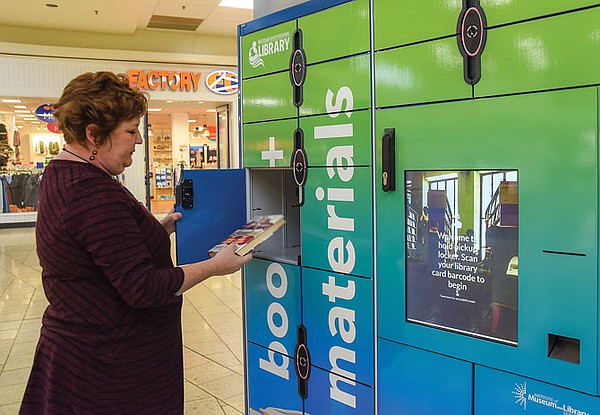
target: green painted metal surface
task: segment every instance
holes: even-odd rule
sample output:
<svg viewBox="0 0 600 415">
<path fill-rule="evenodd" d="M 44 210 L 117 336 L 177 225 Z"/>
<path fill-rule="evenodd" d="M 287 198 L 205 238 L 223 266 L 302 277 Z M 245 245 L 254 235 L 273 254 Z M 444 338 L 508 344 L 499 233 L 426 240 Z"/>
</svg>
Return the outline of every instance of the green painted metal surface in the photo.
<svg viewBox="0 0 600 415">
<path fill-rule="evenodd" d="M 370 47 L 370 13 L 368 0 L 356 0 L 298 19 L 298 27 L 303 31 L 303 47 L 309 64 L 368 51 Z"/>
<path fill-rule="evenodd" d="M 353 165 L 371 166 L 371 111 L 365 110 L 339 114 L 301 118 L 300 125 L 304 133 L 304 145 L 307 155 L 309 166 L 314 167 L 331 165 L 331 160 L 335 152 L 330 154 L 331 149 L 338 146 L 351 146 Z"/>
<path fill-rule="evenodd" d="M 482 72 L 481 81 L 475 85 L 475 96 L 482 96 L 595 84 L 600 82 L 600 8 L 586 10 L 489 30 L 487 44 L 482 56 Z"/>
<path fill-rule="evenodd" d="M 457 21 L 462 8 L 462 0 L 431 0 L 414 3 L 395 0 L 374 0 L 374 40 L 375 50 L 393 47 L 451 35 L 457 33 Z"/>
<path fill-rule="evenodd" d="M 304 86 L 304 100 L 300 110 L 300 116 L 321 114 L 348 109 L 354 110 L 370 108 L 370 55 L 364 54 L 358 56 L 315 65 L 307 66 L 306 79 Z M 342 102 L 343 93 L 342 88 L 351 90 L 353 99 Z"/>
<path fill-rule="evenodd" d="M 455 37 L 446 39 L 375 53 L 375 98 L 377 107 L 389 106 L 455 99 L 468 98 L 472 96 L 472 88 L 463 80 L 463 59 L 459 52 Z"/>
<path fill-rule="evenodd" d="M 242 79 L 279 71 L 288 69 L 290 58 L 292 51 L 292 35 L 296 27 L 296 21 L 292 20 L 242 37 L 241 55 L 242 69 Z"/>
<path fill-rule="evenodd" d="M 488 27 L 537 17 L 572 10 L 583 7 L 591 6 L 600 4 L 597 0 L 564 0 L 560 1 L 536 0 L 512 0 L 508 1 L 488 0 L 481 0 L 480 3 L 486 15 Z"/>
<path fill-rule="evenodd" d="M 294 132 L 297 127 L 297 122 L 294 118 L 290 120 L 274 121 L 260 123 L 248 124 L 243 126 L 243 167 L 247 168 L 256 167 L 289 167 L 294 146 Z"/>
<path fill-rule="evenodd" d="M 293 104 L 291 83 L 288 72 L 274 74 L 242 81 L 242 91 L 243 123 L 259 121 L 296 117 L 297 111 Z"/>
<path fill-rule="evenodd" d="M 344 162 L 328 168 L 309 168 L 305 190 L 305 203 L 301 209 L 302 253 L 302 265 L 324 270 L 330 270 L 342 273 L 369 277 L 373 277 L 373 234 L 372 217 L 373 213 L 371 171 L 370 167 L 353 167 Z M 332 267 L 332 263 L 344 264 L 337 267 Z M 344 154 L 343 150 L 337 154 Z"/>
<path fill-rule="evenodd" d="M 396 128 L 397 191 L 385 193 L 378 187 L 376 192 L 378 265 L 380 316 L 395 314 L 395 319 L 380 320 L 379 333 L 383 337 L 590 393 L 596 393 L 598 330 L 597 322 L 598 292 L 598 246 L 597 239 L 598 217 L 598 129 L 597 88 L 582 89 L 376 111 L 377 162 L 375 175 L 381 176 L 381 138 L 384 128 Z M 472 170 L 517 169 L 519 177 L 519 273 L 519 328 L 518 347 L 512 347 L 406 323 L 404 309 L 397 306 L 405 299 L 404 170 Z M 547 357 L 547 337 L 550 332 L 581 340 L 581 363 L 577 365 Z M 546 251 L 574 253 L 578 255 L 560 255 L 544 253 Z"/>
</svg>

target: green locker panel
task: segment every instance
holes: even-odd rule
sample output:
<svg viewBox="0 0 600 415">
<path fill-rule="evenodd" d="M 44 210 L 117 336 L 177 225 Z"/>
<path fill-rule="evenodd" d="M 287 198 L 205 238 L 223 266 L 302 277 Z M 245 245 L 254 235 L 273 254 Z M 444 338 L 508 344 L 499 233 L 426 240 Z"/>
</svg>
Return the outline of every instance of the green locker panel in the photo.
<svg viewBox="0 0 600 415">
<path fill-rule="evenodd" d="M 513 0 L 509 2 L 493 0 L 480 0 L 480 3 L 487 17 L 487 23 L 488 27 L 537 17 L 566 11 L 599 4 L 597 0 L 577 0 L 559 1 L 537 0 Z"/>
<path fill-rule="evenodd" d="M 288 69 L 290 58 L 292 51 L 292 35 L 296 27 L 296 22 L 293 20 L 288 22 L 255 32 L 242 37 L 241 47 L 242 79 L 245 79 L 256 76 Z"/>
<path fill-rule="evenodd" d="M 376 194 L 379 315 L 394 317 L 379 321 L 379 335 L 392 340 L 586 392 L 597 394 L 598 306 L 598 176 L 598 129 L 597 87 L 376 111 L 377 164 L 375 176 L 381 177 L 381 138 L 385 128 L 395 128 L 396 192 L 383 192 L 378 182 Z M 405 182 L 405 172 L 437 173 L 439 182 L 457 177 L 458 213 L 461 227 L 458 235 L 469 235 L 468 229 L 478 230 L 478 223 L 488 218 L 484 202 L 484 181 L 470 178 L 486 175 L 497 168 L 518 172 L 518 192 L 499 194 L 499 212 L 508 222 L 498 224 L 493 232 L 514 230 L 511 237 L 517 238 L 518 254 L 508 258 L 497 273 L 486 273 L 495 256 L 488 257 L 484 248 L 492 244 L 491 228 L 479 227 L 486 230 L 487 245 L 480 246 L 482 255 L 463 263 L 446 261 L 447 255 L 439 253 L 453 245 L 467 247 L 460 239 L 441 240 L 438 233 L 430 233 L 442 223 L 432 223 L 432 209 L 443 205 L 429 192 L 425 201 L 415 190 L 428 188 L 423 182 Z M 423 266 L 424 293 L 434 293 L 417 305 L 432 304 L 432 322 L 406 322 L 417 292 L 406 286 L 411 255 L 415 258 L 433 258 L 432 264 L 440 269 L 436 273 Z M 415 215 L 416 229 L 423 223 L 431 240 L 434 250 L 411 251 L 407 236 L 413 225 L 404 219 L 407 192 L 411 201 L 420 200 L 428 207 L 428 217 L 419 210 Z M 516 304 L 503 304 L 497 314 L 494 307 L 495 283 L 512 279 L 516 284 L 513 293 Z M 454 332 L 433 328 L 436 316 L 447 317 L 464 316 L 470 326 Z M 504 318 L 509 319 L 517 337 L 494 337 Z M 556 343 L 574 353 L 566 359 L 553 355 Z M 472 283 L 460 283 L 468 272 L 481 278 Z M 427 238 L 421 238 L 417 230 L 417 243 L 427 247 Z M 471 302 L 470 290 L 479 290 L 481 294 Z M 504 312 L 512 306 L 511 314 Z"/>
<path fill-rule="evenodd" d="M 274 74 L 242 81 L 242 91 L 243 123 L 297 117 L 297 110 L 293 103 L 292 95 L 293 91 L 288 72 Z"/>
<path fill-rule="evenodd" d="M 304 147 L 306 151 L 309 167 L 315 167 L 332 166 L 337 160 L 338 149 L 351 147 L 351 163 L 356 166 L 366 166 L 371 165 L 371 111 L 365 110 L 352 112 L 301 118 L 300 125 L 304 133 Z"/>
<path fill-rule="evenodd" d="M 303 47 L 309 64 L 368 51 L 370 47 L 370 16 L 368 0 L 355 0 L 350 2 L 316 13 L 298 19 L 298 27 L 303 31 Z"/>
<path fill-rule="evenodd" d="M 397 0 L 374 0 L 374 49 L 378 50 L 451 35 L 457 33 L 457 21 L 462 8 L 462 1 L 438 0 L 430 0 L 417 3 L 401 2 Z"/>
<path fill-rule="evenodd" d="M 254 167 L 264 168 L 265 167 L 289 167 L 294 146 L 293 136 L 297 126 L 297 119 L 286 120 L 247 124 L 243 126 L 243 167 L 247 168 Z"/>
<path fill-rule="evenodd" d="M 475 85 L 475 96 L 482 96 L 596 84 L 600 83 L 600 37 L 598 33 L 600 26 L 600 8 L 586 10 L 489 30 L 486 46 L 481 59 L 481 81 Z"/>
<path fill-rule="evenodd" d="M 375 53 L 375 88 L 376 106 L 381 107 L 455 99 L 468 98 L 472 97 L 472 88 L 463 80 L 463 59 L 458 49 L 455 37 Z"/>
<path fill-rule="evenodd" d="M 362 55 L 315 65 L 308 66 L 306 70 L 306 80 L 303 88 L 304 100 L 300 110 L 300 115 L 302 116 L 363 109 L 370 107 L 370 54 Z"/>
<path fill-rule="evenodd" d="M 370 167 L 354 167 L 344 163 L 326 168 L 309 168 L 305 188 L 305 202 L 301 209 L 302 255 L 302 266 L 346 274 L 368 277 L 373 277 L 373 234 L 372 173 Z M 338 159 L 348 158 L 350 154 L 347 147 L 338 152 Z"/>
</svg>

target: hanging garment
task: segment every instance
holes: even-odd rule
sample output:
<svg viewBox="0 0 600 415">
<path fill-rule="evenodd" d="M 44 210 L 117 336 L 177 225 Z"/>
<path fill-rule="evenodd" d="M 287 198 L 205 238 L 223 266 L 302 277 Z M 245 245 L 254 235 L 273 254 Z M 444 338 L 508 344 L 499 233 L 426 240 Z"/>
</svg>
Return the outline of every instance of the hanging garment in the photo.
<svg viewBox="0 0 600 415">
<path fill-rule="evenodd" d="M 48 146 L 48 150 L 51 155 L 56 155 L 59 153 L 60 149 L 59 143 L 55 141 L 51 141 L 53 142 L 49 142 Z"/>
<path fill-rule="evenodd" d="M 27 206 L 37 208 L 39 200 L 39 184 L 41 180 L 41 174 L 31 174 L 27 181 L 25 185 L 24 194 L 24 198 L 23 202 L 24 206 Z"/>
<path fill-rule="evenodd" d="M 13 146 L 17 147 L 21 145 L 21 143 L 20 132 L 17 130 L 15 130 L 13 136 Z"/>
<path fill-rule="evenodd" d="M 10 189 L 12 197 L 12 204 L 17 206 L 17 208 L 24 208 L 25 186 L 31 174 L 23 174 L 19 173 L 12 176 L 12 180 L 10 184 Z"/>
</svg>

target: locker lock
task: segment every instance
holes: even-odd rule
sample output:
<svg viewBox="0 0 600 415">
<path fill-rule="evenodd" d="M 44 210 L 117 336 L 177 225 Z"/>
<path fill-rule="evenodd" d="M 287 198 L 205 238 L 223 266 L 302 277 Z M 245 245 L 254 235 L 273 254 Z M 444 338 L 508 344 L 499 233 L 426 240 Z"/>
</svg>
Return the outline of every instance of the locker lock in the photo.
<svg viewBox="0 0 600 415">
<path fill-rule="evenodd" d="M 464 73 L 464 78 L 467 83 L 474 86 L 481 78 L 481 63 L 480 58 L 486 43 L 486 19 L 485 14 L 478 0 L 463 0 L 463 8 L 459 16 L 457 29 L 458 33 L 458 44 L 460 53 L 463 57 Z"/>
<path fill-rule="evenodd" d="M 310 355 L 306 344 L 307 342 L 307 334 L 306 327 L 300 324 L 297 329 L 297 344 L 295 350 L 295 370 L 298 380 L 298 393 L 304 400 L 308 395 L 308 380 L 310 376 L 311 369 L 310 360 Z"/>
<path fill-rule="evenodd" d="M 290 60 L 290 78 L 293 88 L 293 102 L 296 107 L 300 107 L 303 102 L 303 86 L 306 75 L 306 59 L 304 51 L 302 47 L 302 33 L 301 29 L 296 29 L 293 34 L 292 39 L 292 49 L 293 51 Z"/>
<path fill-rule="evenodd" d="M 303 146 L 304 136 L 302 128 L 297 128 L 294 133 L 294 151 L 292 154 L 291 166 L 293 169 L 293 174 L 294 180 L 298 188 L 298 206 L 302 206 L 304 203 L 304 186 L 307 180 L 308 166 L 307 156 Z"/>
</svg>

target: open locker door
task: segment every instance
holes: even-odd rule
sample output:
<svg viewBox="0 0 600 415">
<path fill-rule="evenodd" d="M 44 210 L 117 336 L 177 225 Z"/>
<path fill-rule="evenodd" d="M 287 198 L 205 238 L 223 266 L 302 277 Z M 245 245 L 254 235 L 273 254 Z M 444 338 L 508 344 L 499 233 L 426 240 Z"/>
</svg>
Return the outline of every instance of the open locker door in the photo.
<svg viewBox="0 0 600 415">
<path fill-rule="evenodd" d="M 218 170 L 182 170 L 176 189 L 176 211 L 182 213 L 182 217 L 176 224 L 177 265 L 183 265 L 208 259 L 208 250 L 221 241 L 246 222 L 246 171 L 242 169 L 220 169 Z"/>
</svg>

